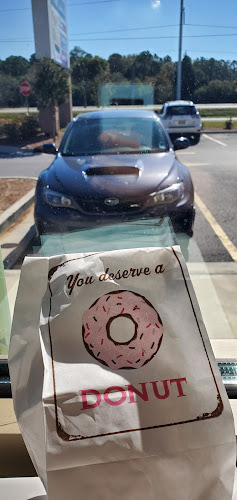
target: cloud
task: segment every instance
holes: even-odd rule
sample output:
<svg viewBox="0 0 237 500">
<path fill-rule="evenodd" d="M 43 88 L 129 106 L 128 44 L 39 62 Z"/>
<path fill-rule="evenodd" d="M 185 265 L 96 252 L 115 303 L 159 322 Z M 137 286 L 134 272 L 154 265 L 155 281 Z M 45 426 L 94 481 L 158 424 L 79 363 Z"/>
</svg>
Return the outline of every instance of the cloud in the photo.
<svg viewBox="0 0 237 500">
<path fill-rule="evenodd" d="M 155 9 L 159 8 L 161 1 L 159 0 L 152 0 L 152 8 Z"/>
</svg>

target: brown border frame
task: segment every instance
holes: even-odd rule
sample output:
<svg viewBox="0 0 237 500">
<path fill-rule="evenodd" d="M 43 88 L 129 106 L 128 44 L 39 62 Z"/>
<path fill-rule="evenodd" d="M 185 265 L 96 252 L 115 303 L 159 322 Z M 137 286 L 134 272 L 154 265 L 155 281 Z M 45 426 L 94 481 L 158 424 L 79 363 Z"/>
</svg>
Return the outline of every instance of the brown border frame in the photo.
<svg viewBox="0 0 237 500">
<path fill-rule="evenodd" d="M 58 411 L 56 389 L 55 371 L 54 367 L 53 348 L 52 338 L 50 326 L 51 309 L 53 296 L 50 284 L 50 280 L 59 267 L 63 267 L 67 263 L 72 261 L 86 258 L 104 252 L 100 252 L 69 260 L 52 268 L 51 269 L 48 274 L 48 283 L 50 295 L 50 304 L 48 320 L 48 329 L 50 344 L 52 367 L 54 394 L 55 417 L 57 434 L 64 441 L 71 441 L 84 440 L 93 438 L 110 436 L 111 435 L 122 434 L 130 432 L 141 431 L 180 425 L 218 417 L 222 414 L 224 406 L 212 367 L 204 341 L 191 296 L 180 260 L 177 255 L 173 247 L 170 247 L 179 265 L 185 285 L 195 320 L 202 340 L 203 346 L 210 368 L 217 391 L 217 407 L 211 412 L 202 414 L 193 419 L 189 420 L 153 426 L 125 430 L 95 435 L 85 436 L 79 435 L 70 435 L 64 430 L 59 420 Z"/>
</svg>

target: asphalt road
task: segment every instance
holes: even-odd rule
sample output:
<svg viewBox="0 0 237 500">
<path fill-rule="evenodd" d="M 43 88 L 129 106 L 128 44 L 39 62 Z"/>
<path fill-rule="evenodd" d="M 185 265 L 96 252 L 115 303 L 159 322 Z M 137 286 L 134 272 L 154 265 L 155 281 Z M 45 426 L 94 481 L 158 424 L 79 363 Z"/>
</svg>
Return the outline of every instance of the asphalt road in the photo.
<svg viewBox="0 0 237 500">
<path fill-rule="evenodd" d="M 178 159 L 189 167 L 193 179 L 196 196 L 196 218 L 194 226 L 194 235 L 188 243 L 189 261 L 196 262 L 204 261 L 209 262 L 224 262 L 237 261 L 237 225 L 236 202 L 237 170 L 236 166 L 237 160 L 237 134 L 226 133 L 213 135 L 204 133 L 199 144 L 177 153 Z M 48 167 L 53 159 L 52 156 L 42 154 L 36 155 L 26 155 L 20 157 L 21 152 L 12 151 L 11 155 L 7 155 L 0 148 L 0 177 L 37 177 L 41 170 Z"/>
<path fill-rule="evenodd" d="M 202 259 L 207 262 L 220 262 L 237 261 L 237 224 L 236 201 L 237 171 L 237 135 L 224 133 L 222 134 L 206 134 L 204 133 L 199 144 L 184 151 L 179 152 L 178 157 L 180 161 L 188 166 L 191 172 L 196 195 L 196 218 L 194 226 L 194 235 L 193 239 L 190 243 L 193 255 L 192 260 L 197 261 Z M 201 253 L 201 257 L 198 253 L 198 249 Z"/>
<path fill-rule="evenodd" d="M 21 148 L 0 146 L 0 177 L 17 177 L 38 178 L 39 173 L 50 165 L 54 158 L 52 155 L 40 154 L 36 154 L 25 152 Z"/>
</svg>

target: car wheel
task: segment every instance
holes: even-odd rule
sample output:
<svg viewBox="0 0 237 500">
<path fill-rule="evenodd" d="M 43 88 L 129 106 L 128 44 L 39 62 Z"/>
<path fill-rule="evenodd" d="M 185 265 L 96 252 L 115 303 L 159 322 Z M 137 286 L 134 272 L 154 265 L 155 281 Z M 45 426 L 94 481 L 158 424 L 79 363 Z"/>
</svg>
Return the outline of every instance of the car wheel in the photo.
<svg viewBox="0 0 237 500">
<path fill-rule="evenodd" d="M 200 134 L 194 134 L 189 137 L 189 138 L 191 145 L 197 145 L 199 143 L 200 139 Z"/>
<path fill-rule="evenodd" d="M 195 215 L 195 210 L 193 207 L 193 209 L 186 211 L 183 217 L 178 219 L 174 221 L 173 225 L 175 233 L 185 233 L 187 236 L 192 237 L 193 235 L 193 227 Z"/>
<path fill-rule="evenodd" d="M 187 234 L 190 237 L 194 236 L 193 235 L 193 227 L 195 216 L 195 211 L 194 209 L 187 212 L 183 220 L 183 227 L 184 231 L 183 232 Z"/>
<path fill-rule="evenodd" d="M 35 221 L 36 236 L 40 241 L 40 236 L 45 233 L 42 223 L 36 220 Z"/>
</svg>

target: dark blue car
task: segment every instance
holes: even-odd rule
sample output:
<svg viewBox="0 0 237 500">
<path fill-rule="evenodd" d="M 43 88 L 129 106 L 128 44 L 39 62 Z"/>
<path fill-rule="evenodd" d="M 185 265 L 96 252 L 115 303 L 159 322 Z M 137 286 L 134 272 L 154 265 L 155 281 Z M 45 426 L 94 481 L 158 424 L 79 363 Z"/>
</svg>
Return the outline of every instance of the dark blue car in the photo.
<svg viewBox="0 0 237 500">
<path fill-rule="evenodd" d="M 169 215 L 175 231 L 192 235 L 195 210 L 193 185 L 188 168 L 179 162 L 175 156 L 174 149 L 181 149 L 188 146 L 188 140 L 181 138 L 176 140 L 174 148 L 160 120 L 155 113 L 148 111 L 124 110 L 108 110 L 81 114 L 70 123 L 66 130 L 58 151 L 51 144 L 45 145 L 44 151 L 57 154 L 51 166 L 40 174 L 36 188 L 35 221 L 38 234 L 73 231 L 101 225 L 150 217 L 159 219 Z"/>
</svg>

